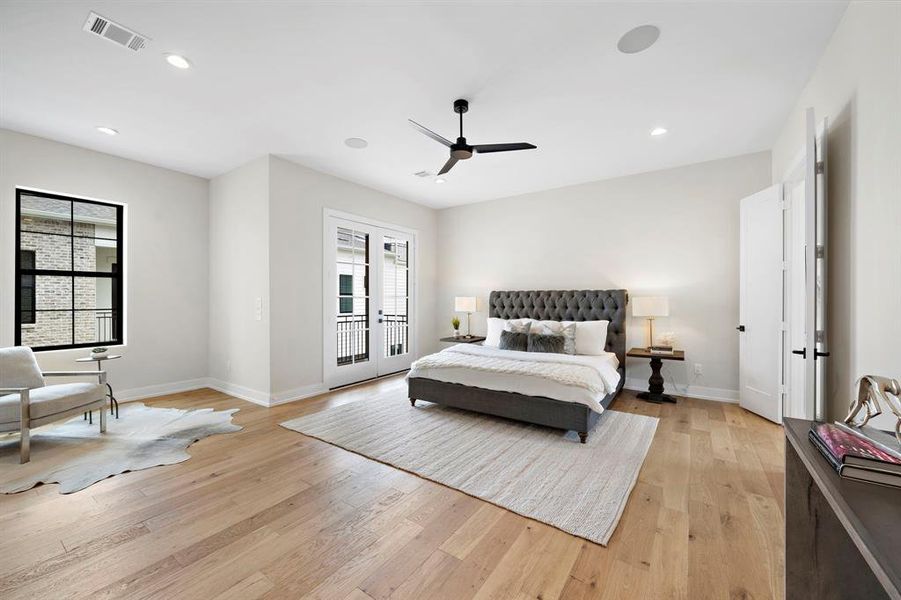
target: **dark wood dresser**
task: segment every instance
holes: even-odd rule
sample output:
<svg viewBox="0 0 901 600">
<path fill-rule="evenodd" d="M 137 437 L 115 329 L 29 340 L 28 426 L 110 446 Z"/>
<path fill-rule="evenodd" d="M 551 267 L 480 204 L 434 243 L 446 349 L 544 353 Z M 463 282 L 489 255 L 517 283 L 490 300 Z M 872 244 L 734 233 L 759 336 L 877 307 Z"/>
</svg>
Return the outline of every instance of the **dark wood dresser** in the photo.
<svg viewBox="0 0 901 600">
<path fill-rule="evenodd" d="M 785 451 L 786 470 L 785 493 L 785 536 L 786 598 L 793 600 L 808 599 L 901 599 L 901 490 L 887 487 L 841 479 L 807 438 L 811 421 L 787 418 L 784 422 L 786 440 Z"/>
</svg>

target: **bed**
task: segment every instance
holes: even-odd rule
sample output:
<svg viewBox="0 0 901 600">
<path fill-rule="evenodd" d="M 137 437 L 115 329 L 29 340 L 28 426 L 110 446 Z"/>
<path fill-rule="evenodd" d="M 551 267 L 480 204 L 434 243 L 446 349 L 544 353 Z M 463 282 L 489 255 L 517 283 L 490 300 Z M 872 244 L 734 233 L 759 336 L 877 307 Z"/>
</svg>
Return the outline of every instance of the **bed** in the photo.
<svg viewBox="0 0 901 600">
<path fill-rule="evenodd" d="M 424 367 L 417 361 L 407 378 L 409 398 L 412 406 L 419 400 L 576 432 L 583 444 L 600 416 L 620 392 L 625 381 L 626 307 L 628 296 L 626 290 L 583 290 L 579 291 L 492 291 L 489 300 L 489 316 L 505 319 L 527 319 L 559 321 L 609 321 L 605 349 L 610 356 L 584 357 L 598 364 L 597 369 L 613 369 L 617 375 L 615 387 L 607 384 L 607 394 L 594 393 L 592 401 L 567 396 L 566 385 L 549 385 L 563 381 L 541 382 L 538 377 L 519 376 L 511 370 L 504 382 L 492 381 L 491 377 L 505 375 L 481 372 L 466 366 L 439 369 Z M 465 351 L 461 346 L 457 353 L 474 356 L 513 352 L 471 348 Z M 587 360 L 566 360 L 570 362 L 590 364 Z"/>
</svg>

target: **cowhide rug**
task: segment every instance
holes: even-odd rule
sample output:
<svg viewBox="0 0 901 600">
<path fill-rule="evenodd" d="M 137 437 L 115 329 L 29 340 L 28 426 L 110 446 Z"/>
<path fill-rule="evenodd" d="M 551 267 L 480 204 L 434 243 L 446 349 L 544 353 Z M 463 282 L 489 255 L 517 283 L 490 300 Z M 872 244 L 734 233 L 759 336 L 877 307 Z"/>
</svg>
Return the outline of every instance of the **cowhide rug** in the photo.
<svg viewBox="0 0 901 600">
<path fill-rule="evenodd" d="M 19 433 L 0 434 L 0 493 L 16 493 L 30 489 L 39 483 L 59 483 L 59 493 L 66 494 L 81 490 L 101 480 L 117 474 L 186 461 L 190 458 L 187 448 L 196 441 L 215 434 L 240 431 L 242 427 L 231 423 L 231 417 L 238 409 L 216 411 L 210 408 L 187 410 L 172 408 L 148 407 L 138 401 L 121 405 L 119 420 L 109 417 L 107 432 L 101 435 L 96 413 L 91 425 L 80 416 L 67 421 L 41 427 L 31 432 L 31 462 L 19 465 Z"/>
</svg>

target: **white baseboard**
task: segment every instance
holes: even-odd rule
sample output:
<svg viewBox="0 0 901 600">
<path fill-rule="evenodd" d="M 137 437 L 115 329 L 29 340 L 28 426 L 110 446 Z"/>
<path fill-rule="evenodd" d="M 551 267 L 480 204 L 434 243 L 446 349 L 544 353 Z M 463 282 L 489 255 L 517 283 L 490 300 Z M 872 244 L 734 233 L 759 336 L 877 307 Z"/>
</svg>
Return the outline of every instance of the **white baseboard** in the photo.
<svg viewBox="0 0 901 600">
<path fill-rule="evenodd" d="M 311 397 L 327 392 L 329 388 L 323 383 L 310 385 L 304 386 L 277 393 L 271 395 L 269 401 L 269 406 L 274 406 L 291 402 Z"/>
<path fill-rule="evenodd" d="M 208 378 L 198 378 L 189 380 L 160 384 L 122 390 L 114 389 L 116 400 L 120 402 L 127 402 L 199 389 L 207 387 L 209 383 Z"/>
<path fill-rule="evenodd" d="M 266 407 L 271 407 L 314 396 L 327 391 L 326 385 L 320 383 L 291 389 L 271 395 L 261 391 L 209 377 L 206 381 L 206 386 L 226 394 Z"/>
<path fill-rule="evenodd" d="M 690 385 L 682 389 L 675 389 L 668 381 L 664 386 L 665 393 L 673 395 L 680 396 L 731 403 L 737 403 L 739 400 L 739 391 L 729 389 Z M 648 381 L 641 379 L 627 378 L 624 387 L 633 391 L 647 391 L 648 387 Z"/>
<path fill-rule="evenodd" d="M 207 378 L 207 387 L 252 403 L 266 407 L 270 407 L 270 399 L 267 393 L 233 383 L 220 380 L 213 378 Z"/>
</svg>

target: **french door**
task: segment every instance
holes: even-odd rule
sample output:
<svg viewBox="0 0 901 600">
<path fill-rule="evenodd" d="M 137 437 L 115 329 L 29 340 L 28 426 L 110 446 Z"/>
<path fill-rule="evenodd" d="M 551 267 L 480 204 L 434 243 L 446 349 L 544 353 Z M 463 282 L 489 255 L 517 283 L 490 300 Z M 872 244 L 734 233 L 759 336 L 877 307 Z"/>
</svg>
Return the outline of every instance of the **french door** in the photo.
<svg viewBox="0 0 901 600">
<path fill-rule="evenodd" d="M 413 359 L 414 301 L 414 234 L 391 226 L 334 214 L 327 214 L 325 219 L 324 240 L 324 374 L 326 385 L 332 388 L 408 369 Z"/>
</svg>

